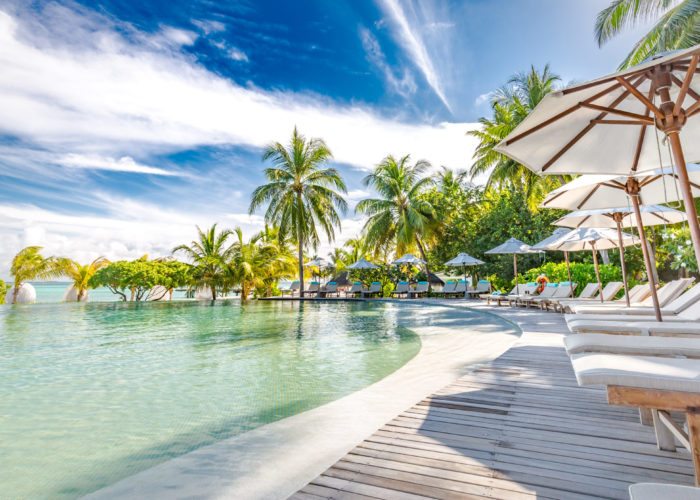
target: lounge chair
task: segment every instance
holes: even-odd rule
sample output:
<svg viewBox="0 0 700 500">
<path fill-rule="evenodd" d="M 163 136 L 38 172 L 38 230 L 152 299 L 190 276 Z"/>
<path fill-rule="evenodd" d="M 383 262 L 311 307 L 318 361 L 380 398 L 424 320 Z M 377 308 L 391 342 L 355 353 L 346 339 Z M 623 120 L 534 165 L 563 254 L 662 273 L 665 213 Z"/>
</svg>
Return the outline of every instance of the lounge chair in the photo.
<svg viewBox="0 0 700 500">
<path fill-rule="evenodd" d="M 601 334 L 581 334 L 577 335 L 569 335 L 563 339 L 568 356 L 587 353 L 599 353 L 650 356 L 700 358 L 700 336 L 696 338 L 643 337 L 637 336 Z"/>
<path fill-rule="evenodd" d="M 489 294 L 484 294 L 480 295 L 480 298 L 486 299 L 489 305 L 493 300 L 496 304 L 500 306 L 502 302 L 507 302 L 509 297 L 518 296 L 516 295 L 524 294 L 525 292 L 526 285 L 522 284 L 518 284 L 510 291 L 512 292 L 504 293 L 499 291 L 493 292 Z M 537 284 L 534 282 L 534 286 L 536 289 Z"/>
<path fill-rule="evenodd" d="M 535 280 L 524 285 L 517 285 L 522 288 L 518 288 L 519 293 L 514 295 L 512 293 L 508 295 L 505 299 L 510 306 L 516 306 L 520 304 L 523 300 L 528 299 L 534 297 L 539 297 L 537 290 L 540 286 Z"/>
<path fill-rule="evenodd" d="M 653 316 L 653 303 L 651 295 L 644 300 L 633 305 L 633 308 L 628 308 L 623 305 L 603 304 L 579 306 L 575 310 L 576 314 L 634 314 L 634 309 L 641 307 L 646 308 L 651 310 Z M 672 281 L 657 290 L 657 295 L 660 307 L 664 308 L 671 302 L 680 296 L 693 282 L 695 278 L 685 278 Z"/>
<path fill-rule="evenodd" d="M 382 287 L 380 282 L 371 282 L 370 288 L 367 290 L 363 290 L 362 293 L 362 297 L 364 298 L 376 296 L 382 292 Z"/>
<path fill-rule="evenodd" d="M 284 297 L 285 294 L 289 294 L 294 297 L 294 293 L 299 291 L 300 287 L 300 282 L 298 281 L 293 281 L 288 288 L 284 289 L 280 289 L 281 292 Z"/>
<path fill-rule="evenodd" d="M 350 290 L 346 290 L 345 293 L 346 298 L 350 295 L 354 296 L 358 296 L 362 294 L 363 292 L 363 286 L 361 282 L 354 282 L 351 287 Z"/>
<path fill-rule="evenodd" d="M 537 300 L 533 299 L 535 303 L 532 305 L 536 305 L 543 309 L 548 310 L 550 306 L 553 306 L 553 301 L 555 302 L 561 299 L 561 298 L 570 297 L 573 293 L 577 286 L 577 283 L 573 283 L 566 281 L 560 283 L 555 292 L 552 296 L 548 298 L 544 298 Z"/>
<path fill-rule="evenodd" d="M 637 483 L 629 486 L 629 490 L 630 500 L 664 500 L 668 499 L 677 500 L 700 500 L 700 488 L 681 485 L 657 483 Z"/>
<path fill-rule="evenodd" d="M 320 290 L 320 286 L 319 282 L 313 281 L 311 281 L 307 290 L 306 288 L 301 295 L 303 296 L 301 297 L 308 295 L 318 295 L 318 294 Z"/>
<path fill-rule="evenodd" d="M 661 450 L 676 451 L 676 439 L 685 447 L 690 450 L 694 461 L 696 486 L 700 474 L 700 359 L 681 359 L 668 357 L 637 356 L 593 353 L 570 356 L 578 383 L 582 386 L 603 385 L 607 388 L 608 402 L 613 405 L 637 407 L 644 410 L 651 410 L 658 446 Z M 670 411 L 686 413 L 688 433 L 669 416 Z"/>
<path fill-rule="evenodd" d="M 409 289 L 409 282 L 407 281 L 400 281 L 397 285 L 396 289 L 391 292 L 391 295 L 408 295 Z"/>
<path fill-rule="evenodd" d="M 557 305 L 558 309 L 563 312 L 572 310 L 579 306 L 586 305 L 590 305 L 612 301 L 616 294 L 623 288 L 624 284 L 621 282 L 610 282 L 596 295 L 584 296 L 583 292 L 579 297 L 572 299 L 560 300 Z M 592 285 L 594 287 L 594 291 L 599 290 L 599 285 L 596 283 L 589 283 L 586 288 Z"/>
<path fill-rule="evenodd" d="M 479 280 L 475 288 L 466 292 L 470 298 L 481 294 L 486 293 L 491 291 L 491 283 L 487 280 Z"/>
<path fill-rule="evenodd" d="M 419 297 L 427 294 L 429 289 L 429 285 L 427 281 L 418 281 L 417 285 L 415 290 L 409 290 L 408 295 L 409 298 Z"/>
<path fill-rule="evenodd" d="M 466 280 L 459 280 L 453 290 L 446 294 L 446 297 L 453 296 L 457 298 L 465 296 L 467 292 L 468 288 L 468 284 Z"/>
<path fill-rule="evenodd" d="M 548 283 L 539 295 L 532 297 L 526 297 L 519 301 L 519 304 L 528 307 L 531 305 L 544 299 L 548 299 L 554 296 L 556 292 L 559 285 L 558 283 Z"/>
<path fill-rule="evenodd" d="M 339 297 L 340 293 L 338 289 L 338 286 L 336 282 L 328 282 L 320 291 L 320 296 L 323 297 L 327 297 L 332 294 L 338 297 Z"/>
<path fill-rule="evenodd" d="M 580 303 L 591 300 L 595 297 L 600 288 L 598 283 L 588 283 L 584 288 L 580 295 L 576 298 L 572 298 L 553 300 L 552 304 L 555 310 L 564 310 L 567 306 L 568 303 Z"/>
<path fill-rule="evenodd" d="M 449 294 L 454 293 L 454 291 L 457 285 L 457 281 L 447 281 L 444 286 L 442 290 L 433 293 L 438 296 L 443 296 L 447 297 Z"/>
</svg>

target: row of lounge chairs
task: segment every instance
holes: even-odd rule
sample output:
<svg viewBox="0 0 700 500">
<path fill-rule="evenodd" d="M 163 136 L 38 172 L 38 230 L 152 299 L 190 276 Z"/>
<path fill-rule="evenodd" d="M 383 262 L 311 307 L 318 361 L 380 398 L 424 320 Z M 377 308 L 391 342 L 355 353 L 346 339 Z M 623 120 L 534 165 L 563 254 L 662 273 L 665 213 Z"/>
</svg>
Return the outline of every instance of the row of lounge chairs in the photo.
<svg viewBox="0 0 700 500">
<path fill-rule="evenodd" d="M 447 281 L 442 290 L 432 292 L 434 296 L 449 298 L 479 295 L 490 290 L 490 283 L 485 280 L 479 281 L 476 287 L 472 287 L 464 280 L 457 281 Z M 312 296 L 327 297 L 333 295 L 339 297 L 341 293 L 336 282 L 330 282 L 322 287 L 317 281 L 310 282 L 309 286 L 301 294 L 298 280 L 294 281 L 288 289 L 282 290 L 282 294 L 289 294 L 293 296 L 296 292 L 302 296 Z M 429 285 L 427 281 L 419 281 L 413 290 L 408 281 L 400 281 L 391 293 L 392 297 L 399 297 L 416 298 L 426 296 L 429 291 Z M 382 291 L 382 286 L 380 282 L 372 282 L 369 288 L 365 288 L 361 282 L 354 282 L 349 290 L 344 291 L 346 297 L 359 297 L 368 298 L 378 296 Z"/>
<path fill-rule="evenodd" d="M 662 313 L 663 322 L 655 322 L 654 311 L 647 299 L 633 303 L 629 308 L 623 304 L 607 305 L 578 304 L 565 317 L 570 331 L 576 334 L 565 337 L 565 346 L 572 363 L 578 383 L 582 386 L 601 385 L 606 386 L 609 403 L 614 405 L 639 407 L 642 423 L 654 426 L 659 450 L 676 451 L 679 445 L 690 451 L 694 461 L 697 487 L 700 476 L 700 283 L 691 287 L 694 279 L 687 278 L 669 282 L 657 291 Z M 699 498 L 700 491 L 672 485 L 640 484 L 630 488 L 631 498 Z"/>
</svg>

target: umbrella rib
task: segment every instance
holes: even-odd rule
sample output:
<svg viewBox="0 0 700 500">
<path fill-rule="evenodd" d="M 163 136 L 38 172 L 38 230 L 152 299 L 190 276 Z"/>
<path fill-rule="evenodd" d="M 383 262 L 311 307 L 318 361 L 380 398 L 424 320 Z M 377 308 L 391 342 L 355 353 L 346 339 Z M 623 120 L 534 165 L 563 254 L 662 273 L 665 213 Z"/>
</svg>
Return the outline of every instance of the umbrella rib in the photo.
<svg viewBox="0 0 700 500">
<path fill-rule="evenodd" d="M 593 119 L 590 123 L 597 124 L 622 125 L 639 125 L 644 126 L 653 125 L 655 121 L 648 119 L 650 120 L 613 120 L 597 119 Z"/>
<path fill-rule="evenodd" d="M 646 130 L 645 126 L 640 127 L 640 131 L 634 158 L 633 165 L 631 171 L 636 172 L 638 167 L 642 149 L 644 141 L 646 134 Z M 648 97 L 650 101 L 653 97 L 654 90 L 653 86 L 651 86 Z M 645 112 L 645 116 L 649 116 L 650 111 L 648 107 Z"/>
<path fill-rule="evenodd" d="M 577 207 L 577 209 L 581 209 L 583 206 L 599 188 L 600 188 L 601 184 L 596 184 L 596 186 L 591 190 Z"/>
<path fill-rule="evenodd" d="M 642 121 L 649 124 L 654 124 L 654 120 L 647 116 L 639 114 L 617 109 L 612 108 L 584 102 L 579 103 L 584 107 L 613 114 L 615 114 Z"/>
<path fill-rule="evenodd" d="M 622 183 L 616 180 L 612 179 L 613 180 L 607 181 L 611 183 L 609 184 L 606 182 L 601 183 L 602 185 L 613 188 L 618 189 L 623 189 L 623 190 L 627 187 Z"/>
<path fill-rule="evenodd" d="M 622 84 L 625 88 L 657 116 L 659 119 L 663 120 L 664 116 L 662 112 L 648 99 L 639 91 L 636 87 L 640 82 L 636 84 L 631 84 L 625 79 L 621 77 L 616 77 L 616 80 Z"/>
<path fill-rule="evenodd" d="M 582 106 L 582 103 L 577 103 L 577 104 L 548 119 L 526 131 L 512 138 L 505 141 L 505 145 L 509 145 L 543 128 L 577 110 Z M 582 102 L 589 103 L 621 87 L 620 83 L 616 83 L 591 97 Z"/>
<path fill-rule="evenodd" d="M 660 219 L 665 223 L 667 224 L 671 224 L 671 222 L 669 220 L 655 212 L 650 212 L 651 214 L 652 215 Z"/>
<path fill-rule="evenodd" d="M 674 116 L 677 116 L 680 112 L 687 93 L 698 65 L 698 62 L 700 62 L 700 56 L 696 54 L 693 55 L 688 69 L 675 104 L 673 110 Z"/>
<path fill-rule="evenodd" d="M 689 87 L 687 93 L 697 101 L 700 100 L 700 95 L 691 88 Z M 677 76 L 672 73 L 671 72 L 671 77 L 673 81 L 678 87 L 682 87 L 683 83 L 684 82 L 677 77 Z"/>
<path fill-rule="evenodd" d="M 700 110 L 700 100 L 698 100 L 687 109 L 685 113 L 686 113 L 686 118 L 688 118 L 696 113 Z"/>
<path fill-rule="evenodd" d="M 596 125 L 592 120 L 588 125 L 547 162 L 543 166 L 541 170 L 543 172 L 546 170 L 581 139 L 584 136 Z M 630 93 L 630 91 L 626 90 L 611 103 L 610 107 L 614 108 L 622 102 Z M 647 78 L 644 74 L 634 83 L 637 85 Z M 603 119 L 608 113 L 606 112 L 601 112 L 595 119 Z"/>
</svg>

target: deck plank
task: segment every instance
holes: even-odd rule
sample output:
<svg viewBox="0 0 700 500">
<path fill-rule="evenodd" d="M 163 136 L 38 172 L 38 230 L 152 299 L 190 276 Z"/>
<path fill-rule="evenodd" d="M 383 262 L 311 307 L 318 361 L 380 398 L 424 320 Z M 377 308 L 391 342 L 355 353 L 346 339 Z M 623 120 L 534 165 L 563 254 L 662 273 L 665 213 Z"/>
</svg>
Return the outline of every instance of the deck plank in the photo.
<svg viewBox="0 0 700 500">
<path fill-rule="evenodd" d="M 292 498 L 446 498 L 554 499 L 627 498 L 627 486 L 635 482 L 650 481 L 693 485 L 693 468 L 690 456 L 685 450 L 670 452 L 657 450 L 652 427 L 640 425 L 636 409 L 607 405 L 605 389 L 598 387 L 579 388 L 564 348 L 552 340 L 552 333 L 526 332 L 520 341 L 499 358 L 478 368 L 407 409 L 385 424 Z M 531 323 L 539 317 L 545 319 L 550 332 L 565 329 L 559 315 L 545 313 L 527 316 Z"/>
</svg>

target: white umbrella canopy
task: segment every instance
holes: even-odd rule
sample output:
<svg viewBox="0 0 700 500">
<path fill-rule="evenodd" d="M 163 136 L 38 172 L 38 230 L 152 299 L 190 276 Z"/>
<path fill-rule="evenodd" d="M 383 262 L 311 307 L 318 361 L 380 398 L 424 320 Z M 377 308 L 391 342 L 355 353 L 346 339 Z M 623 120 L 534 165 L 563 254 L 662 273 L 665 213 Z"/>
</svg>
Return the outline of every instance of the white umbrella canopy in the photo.
<svg viewBox="0 0 700 500">
<path fill-rule="evenodd" d="M 519 162 L 536 173 L 553 174 L 603 174 L 630 175 L 664 166 L 676 164 L 681 198 L 684 202 L 696 256 L 700 262 L 700 226 L 693 200 L 693 192 L 686 169 L 686 156 L 692 161 L 700 160 L 700 141 L 696 140 L 700 132 L 700 77 L 697 70 L 700 63 L 700 44 L 688 49 L 662 54 L 629 69 L 547 95 L 521 124 L 497 146 L 496 150 Z M 669 156 L 664 159 L 659 134 L 665 135 L 668 141 Z M 628 192 L 633 195 L 638 186 L 628 186 Z M 644 204 L 652 204 L 658 201 L 645 200 Z"/>
<path fill-rule="evenodd" d="M 559 208 L 579 210 L 588 209 L 609 209 L 615 207 L 630 207 L 631 196 L 626 193 L 626 186 L 630 177 L 613 175 L 584 175 L 550 192 L 539 206 L 547 208 Z M 664 167 L 638 174 L 632 177 L 639 185 L 639 200 L 640 206 L 674 202 L 682 200 L 676 170 L 670 167 Z M 700 164 L 688 164 L 686 168 L 694 197 L 700 197 Z"/>
<path fill-rule="evenodd" d="M 410 265 L 425 264 L 425 261 L 416 257 L 411 254 L 405 254 L 400 258 L 392 262 L 393 265 Z"/>
<path fill-rule="evenodd" d="M 466 253 L 459 253 L 455 258 L 445 263 L 444 265 L 455 267 L 465 266 L 476 265 L 484 264 L 484 262 L 471 256 Z"/>
<path fill-rule="evenodd" d="M 485 254 L 513 254 L 513 261 L 514 275 L 517 285 L 517 254 L 524 254 L 539 253 L 542 251 L 533 249 L 531 246 L 515 238 L 511 238 L 504 243 L 485 252 Z"/>
<path fill-rule="evenodd" d="M 572 212 L 552 223 L 554 225 L 573 228 L 586 227 L 609 228 L 617 228 L 618 224 L 623 227 L 635 227 L 637 223 L 635 219 L 634 212 L 631 207 L 619 207 L 621 208 L 604 209 L 582 210 Z M 640 206 L 640 211 L 642 215 L 642 223 L 645 227 L 655 225 L 668 225 L 682 222 L 687 220 L 686 214 L 673 208 L 661 205 Z"/>
<path fill-rule="evenodd" d="M 581 210 L 570 213 L 554 222 L 554 225 L 578 228 L 583 227 L 598 227 L 615 228 L 617 232 L 618 242 L 625 294 L 626 303 L 629 308 L 628 284 L 625 260 L 622 227 L 628 227 L 639 226 L 632 208 L 628 207 L 610 209 Z M 639 206 L 642 226 L 679 223 L 688 219 L 683 212 L 661 205 Z"/>
<path fill-rule="evenodd" d="M 379 269 L 376 265 L 371 263 L 364 259 L 361 259 L 356 262 L 346 267 L 346 269 L 360 270 L 365 269 Z"/>
<path fill-rule="evenodd" d="M 304 266 L 309 267 L 320 267 L 318 268 L 327 267 L 332 267 L 332 263 L 331 263 L 327 260 L 323 258 L 316 258 L 304 264 Z"/>
<path fill-rule="evenodd" d="M 601 291 L 602 289 L 602 282 L 600 276 L 597 254 L 598 250 L 635 245 L 642 241 L 637 237 L 626 233 L 619 234 L 615 230 L 607 228 L 579 228 L 571 231 L 547 246 L 548 250 L 559 250 L 567 252 L 571 251 L 592 250 L 597 281 Z M 623 279 L 627 292 L 626 275 L 623 264 Z M 599 299 L 603 302 L 602 292 Z"/>
</svg>

